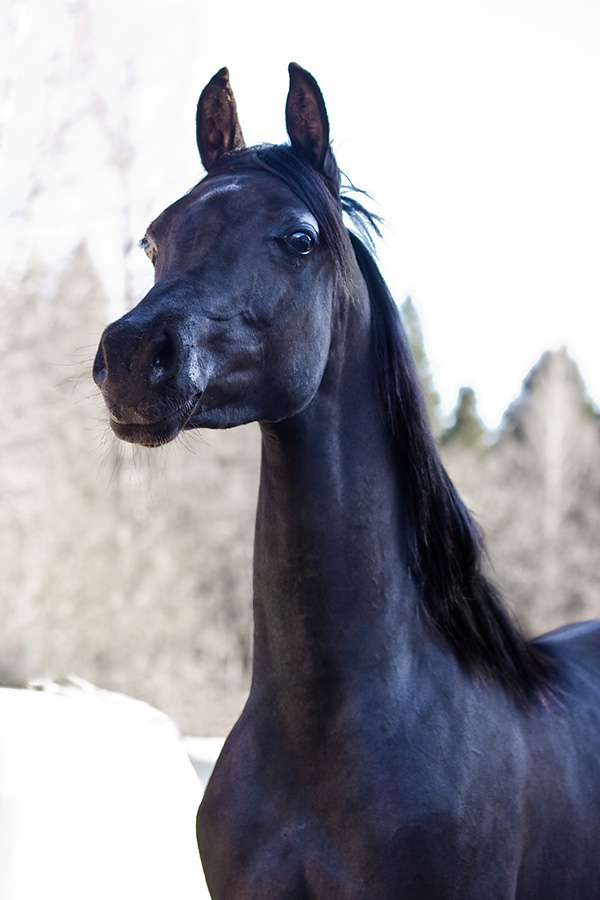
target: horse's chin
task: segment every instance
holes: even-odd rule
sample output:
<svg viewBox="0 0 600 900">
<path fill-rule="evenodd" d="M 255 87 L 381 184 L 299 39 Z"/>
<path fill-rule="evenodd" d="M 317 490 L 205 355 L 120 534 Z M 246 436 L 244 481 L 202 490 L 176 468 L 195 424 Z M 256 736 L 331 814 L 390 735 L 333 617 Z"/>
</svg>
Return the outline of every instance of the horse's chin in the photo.
<svg viewBox="0 0 600 900">
<path fill-rule="evenodd" d="M 178 427 L 174 427 L 167 430 L 157 428 L 153 426 L 141 425 L 124 425 L 111 421 L 111 427 L 115 435 L 121 440 L 130 443 L 150 448 L 156 448 L 172 441 L 178 436 L 182 429 Z"/>
<path fill-rule="evenodd" d="M 126 422 L 111 416 L 109 420 L 113 432 L 120 440 L 150 448 L 155 448 L 171 442 L 184 430 L 197 407 L 199 402 L 199 397 L 193 397 L 182 406 L 167 416 L 157 421 L 145 422 Z"/>
</svg>

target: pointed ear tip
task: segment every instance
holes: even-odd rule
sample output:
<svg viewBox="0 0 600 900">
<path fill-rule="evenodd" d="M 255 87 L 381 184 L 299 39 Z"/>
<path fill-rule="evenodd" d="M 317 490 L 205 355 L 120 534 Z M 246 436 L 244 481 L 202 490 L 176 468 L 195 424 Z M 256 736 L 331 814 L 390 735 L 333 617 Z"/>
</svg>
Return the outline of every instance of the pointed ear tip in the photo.
<svg viewBox="0 0 600 900">
<path fill-rule="evenodd" d="M 295 62 L 290 62 L 288 66 L 288 71 L 290 79 L 298 75 L 304 75 L 308 74 L 307 70 L 306 70 L 301 66 Z"/>
<path fill-rule="evenodd" d="M 210 83 L 213 83 L 219 81 L 227 83 L 229 82 L 229 71 L 227 67 L 222 67 L 213 77 Z"/>
<path fill-rule="evenodd" d="M 215 91 L 219 93 L 224 90 L 230 92 L 229 71 L 227 67 L 223 67 L 209 80 L 202 90 L 199 99 L 199 105 L 205 99 L 215 94 Z"/>
</svg>

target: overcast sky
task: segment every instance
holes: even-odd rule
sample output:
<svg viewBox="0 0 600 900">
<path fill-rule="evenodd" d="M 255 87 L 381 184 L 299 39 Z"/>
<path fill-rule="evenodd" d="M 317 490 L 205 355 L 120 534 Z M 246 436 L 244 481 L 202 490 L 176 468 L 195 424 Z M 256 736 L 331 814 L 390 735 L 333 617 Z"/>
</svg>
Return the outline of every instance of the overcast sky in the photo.
<svg viewBox="0 0 600 900">
<path fill-rule="evenodd" d="M 143 234 L 147 220 L 201 177 L 194 136 L 195 102 L 202 86 L 222 65 L 228 65 L 247 143 L 285 140 L 284 117 L 288 62 L 293 59 L 312 71 L 322 87 L 329 113 L 332 139 L 341 167 L 357 186 L 370 192 L 387 223 L 380 255 L 382 269 L 399 303 L 410 293 L 421 318 L 434 377 L 446 412 L 452 408 L 461 384 L 476 389 L 481 414 L 492 427 L 519 392 L 521 380 L 544 350 L 565 344 L 580 367 L 591 395 L 600 403 L 600 265 L 600 4 L 593 0 L 413 0 L 308 4 L 231 0 L 226 4 L 179 0 L 89 0 L 91 15 L 74 17 L 75 0 L 12 0 L 2 0 L 0 125 L 4 133 L 0 203 L 4 269 L 15 248 L 23 215 L 15 217 L 37 173 L 49 189 L 32 203 L 26 240 L 40 245 L 47 256 L 58 260 L 82 235 L 90 240 L 111 296 L 118 294 L 123 194 L 131 193 L 130 231 L 135 241 Z M 71 114 L 74 125 L 46 172 L 39 160 L 41 136 L 52 134 L 52 123 Z M 116 122 L 135 151 L 126 186 L 110 173 Z M 83 109 L 89 80 L 106 104 L 107 132 L 100 138 L 89 120 L 72 116 Z M 141 256 L 135 278 L 140 297 L 152 278 Z M 8 39 L 15 20 L 20 32 Z"/>
</svg>

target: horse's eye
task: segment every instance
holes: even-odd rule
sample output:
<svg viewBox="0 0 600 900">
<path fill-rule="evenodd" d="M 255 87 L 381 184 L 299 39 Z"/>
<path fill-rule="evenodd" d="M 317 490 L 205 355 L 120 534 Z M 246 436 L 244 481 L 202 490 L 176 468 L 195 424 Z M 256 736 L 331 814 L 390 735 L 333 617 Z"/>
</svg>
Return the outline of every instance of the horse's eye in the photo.
<svg viewBox="0 0 600 900">
<path fill-rule="evenodd" d="M 287 243 L 294 251 L 302 255 L 308 254 L 313 248 L 315 243 L 315 239 L 311 233 L 302 230 L 298 230 L 287 237 Z"/>
<path fill-rule="evenodd" d="M 147 235 L 146 235 L 140 240 L 139 244 L 140 248 L 144 250 L 145 253 L 152 263 L 154 265 L 156 261 L 157 247 L 154 241 Z"/>
</svg>

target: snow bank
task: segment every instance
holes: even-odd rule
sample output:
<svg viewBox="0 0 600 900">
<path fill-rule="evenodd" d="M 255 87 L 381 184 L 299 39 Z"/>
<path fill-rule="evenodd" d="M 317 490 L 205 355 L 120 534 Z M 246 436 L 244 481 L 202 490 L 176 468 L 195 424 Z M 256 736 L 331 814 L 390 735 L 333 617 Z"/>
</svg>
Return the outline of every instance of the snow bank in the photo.
<svg viewBox="0 0 600 900">
<path fill-rule="evenodd" d="M 73 681 L 63 685 L 45 685 L 34 689 L 0 688 L 0 897 L 4 900 L 82 900 L 128 900 L 176 897 L 180 900 L 208 898 L 195 841 L 195 815 L 203 790 L 171 720 L 145 703 L 100 690 L 84 682 Z"/>
</svg>

